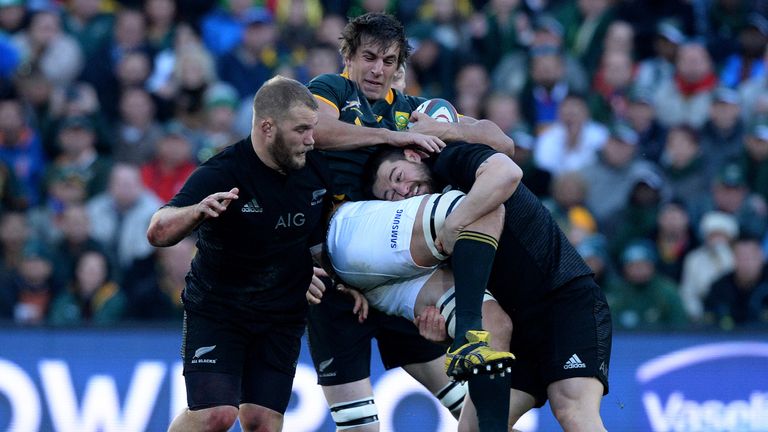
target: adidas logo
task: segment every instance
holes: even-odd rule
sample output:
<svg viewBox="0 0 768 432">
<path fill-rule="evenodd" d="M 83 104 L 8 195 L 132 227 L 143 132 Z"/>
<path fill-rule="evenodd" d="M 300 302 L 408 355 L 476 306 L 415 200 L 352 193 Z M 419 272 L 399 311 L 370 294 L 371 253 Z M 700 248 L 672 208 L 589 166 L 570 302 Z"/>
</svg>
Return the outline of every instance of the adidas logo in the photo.
<svg viewBox="0 0 768 432">
<path fill-rule="evenodd" d="M 563 368 L 567 370 L 568 369 L 582 368 L 586 368 L 586 366 L 576 354 L 573 354 L 564 365 Z"/>
<path fill-rule="evenodd" d="M 241 212 L 246 213 L 262 213 L 263 209 L 259 204 L 255 198 L 248 202 L 242 207 Z"/>
</svg>

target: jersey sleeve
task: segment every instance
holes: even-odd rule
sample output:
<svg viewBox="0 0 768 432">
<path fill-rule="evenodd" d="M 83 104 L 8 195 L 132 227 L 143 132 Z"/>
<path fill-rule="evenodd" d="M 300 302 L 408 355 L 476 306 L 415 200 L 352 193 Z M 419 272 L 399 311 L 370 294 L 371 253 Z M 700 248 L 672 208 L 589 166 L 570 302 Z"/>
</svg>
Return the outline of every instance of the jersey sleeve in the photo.
<svg viewBox="0 0 768 432">
<path fill-rule="evenodd" d="M 433 176 L 437 183 L 443 185 L 450 185 L 463 191 L 468 193 L 474 183 L 477 171 L 482 163 L 497 152 L 486 145 L 478 144 L 454 143 L 456 144 L 450 144 L 439 153 L 432 167 Z"/>
<path fill-rule="evenodd" d="M 341 108 L 342 101 L 346 100 L 346 96 L 348 84 L 346 79 L 340 75 L 332 74 L 324 74 L 312 79 L 307 86 L 311 93 L 322 102 L 334 107 L 338 112 Z"/>
<path fill-rule="evenodd" d="M 212 165 L 204 164 L 196 169 L 187 180 L 180 191 L 168 202 L 167 206 L 174 207 L 184 207 L 199 203 L 207 196 L 217 192 L 228 192 L 234 185 L 230 182 L 228 185 L 225 179 L 230 178 L 216 165 Z"/>
<path fill-rule="evenodd" d="M 324 242 L 327 230 L 327 225 L 325 221 L 330 220 L 330 215 L 334 206 L 333 198 L 336 193 L 334 189 L 334 184 L 333 171 L 331 170 L 325 157 L 321 152 L 313 151 L 308 155 L 310 163 L 315 167 L 318 172 L 326 190 L 324 195 L 322 204 L 323 208 L 322 219 L 323 222 L 319 223 L 316 228 L 310 236 L 308 243 L 310 247 Z"/>
</svg>

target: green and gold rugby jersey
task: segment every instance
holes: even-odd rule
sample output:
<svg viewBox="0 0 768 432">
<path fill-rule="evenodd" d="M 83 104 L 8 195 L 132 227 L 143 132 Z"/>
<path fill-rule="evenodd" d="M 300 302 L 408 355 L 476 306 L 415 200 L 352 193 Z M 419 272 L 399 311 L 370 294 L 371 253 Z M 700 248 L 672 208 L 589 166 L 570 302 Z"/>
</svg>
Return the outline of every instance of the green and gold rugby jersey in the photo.
<svg viewBox="0 0 768 432">
<path fill-rule="evenodd" d="M 408 96 L 398 91 L 391 89 L 384 99 L 369 101 L 358 88 L 357 84 L 344 74 L 324 74 L 313 79 L 308 85 L 310 91 L 318 100 L 331 106 L 338 111 L 338 119 L 346 123 L 376 128 L 385 128 L 391 130 L 403 130 L 407 128 L 411 112 L 426 99 L 420 97 Z M 328 151 L 324 153 L 334 174 L 335 191 L 339 194 L 344 194 L 346 199 L 357 201 L 362 200 L 361 177 L 364 164 L 377 146 L 371 146 L 349 151 Z"/>
</svg>

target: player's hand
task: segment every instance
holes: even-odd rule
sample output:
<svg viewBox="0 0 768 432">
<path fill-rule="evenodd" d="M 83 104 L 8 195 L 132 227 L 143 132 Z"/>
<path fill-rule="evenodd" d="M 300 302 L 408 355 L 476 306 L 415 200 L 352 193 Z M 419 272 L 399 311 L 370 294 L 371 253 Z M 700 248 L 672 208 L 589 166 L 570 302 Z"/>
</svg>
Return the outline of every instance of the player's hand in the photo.
<svg viewBox="0 0 768 432">
<path fill-rule="evenodd" d="M 421 314 L 414 319 L 414 323 L 417 327 L 421 336 L 430 341 L 440 343 L 445 343 L 449 340 L 445 326 L 445 318 L 442 316 L 437 308 L 433 306 L 427 306 Z"/>
<path fill-rule="evenodd" d="M 435 136 L 407 131 L 395 131 L 389 134 L 390 140 L 388 144 L 398 147 L 403 147 L 414 146 L 423 150 L 429 153 L 439 153 L 446 145 L 441 139 Z"/>
<path fill-rule="evenodd" d="M 451 134 L 451 128 L 453 128 L 456 123 L 441 122 L 425 113 L 417 111 L 413 111 L 409 119 L 410 123 L 407 131 L 437 137 L 442 140 L 447 139 Z"/>
<path fill-rule="evenodd" d="M 321 268 L 313 267 L 313 274 L 311 282 L 306 293 L 306 297 L 307 301 L 311 304 L 318 304 L 322 301 L 322 297 L 324 292 L 326 288 L 325 283 L 319 278 L 324 277 L 328 277 L 328 274 Z"/>
<path fill-rule="evenodd" d="M 455 243 L 460 232 L 463 228 L 460 226 L 456 226 L 451 223 L 450 215 L 446 219 L 442 227 L 438 232 L 435 241 L 435 245 L 438 250 L 445 255 L 451 255 L 454 249 Z"/>
<path fill-rule="evenodd" d="M 342 284 L 337 284 L 337 290 L 351 296 L 354 301 L 354 306 L 352 312 L 358 316 L 358 320 L 360 323 L 364 322 L 368 315 L 369 307 L 368 301 L 365 297 L 360 291 L 347 287 Z"/>
<path fill-rule="evenodd" d="M 215 218 L 225 211 L 230 203 L 238 198 L 239 189 L 235 187 L 228 192 L 218 192 L 210 195 L 203 199 L 197 206 L 196 210 L 198 214 L 202 216 L 203 219 L 211 218 Z"/>
</svg>

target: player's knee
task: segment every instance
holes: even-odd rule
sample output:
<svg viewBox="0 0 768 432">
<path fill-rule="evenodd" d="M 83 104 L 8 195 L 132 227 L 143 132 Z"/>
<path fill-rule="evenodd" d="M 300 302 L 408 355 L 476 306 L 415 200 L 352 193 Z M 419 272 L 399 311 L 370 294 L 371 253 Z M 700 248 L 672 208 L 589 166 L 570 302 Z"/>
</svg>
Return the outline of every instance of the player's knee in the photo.
<svg viewBox="0 0 768 432">
<path fill-rule="evenodd" d="M 377 408 L 373 396 L 361 399 L 333 404 L 330 408 L 332 417 L 339 431 L 355 428 L 362 428 L 373 426 L 378 426 L 379 422 Z"/>
<path fill-rule="evenodd" d="M 442 405 L 446 407 L 454 416 L 458 416 L 464 404 L 465 397 L 467 393 L 467 387 L 464 382 L 456 381 L 451 381 L 441 389 L 434 393 Z"/>
<path fill-rule="evenodd" d="M 237 419 L 238 415 L 238 408 L 231 406 L 215 406 L 217 407 L 208 408 L 203 416 L 202 425 L 202 430 L 211 432 L 218 431 L 226 431 L 230 429 Z"/>
<path fill-rule="evenodd" d="M 482 310 L 483 318 L 483 327 L 490 332 L 492 336 L 491 340 L 491 344 L 494 349 L 501 350 L 508 350 L 510 346 L 513 324 L 511 319 L 496 301 L 486 295 Z"/>
<path fill-rule="evenodd" d="M 255 410 L 241 410 L 240 415 L 240 419 L 241 427 L 244 432 L 277 432 L 282 429 L 283 417 L 280 413 L 268 409 L 262 408 Z"/>
</svg>

